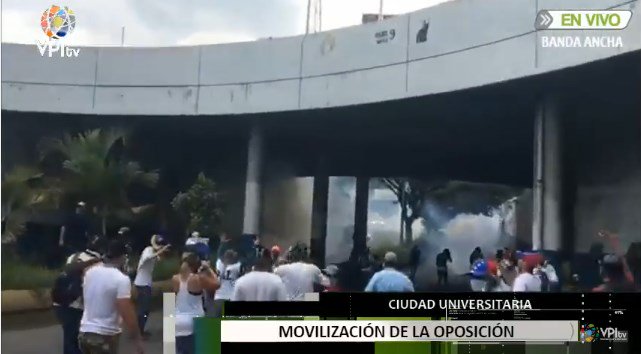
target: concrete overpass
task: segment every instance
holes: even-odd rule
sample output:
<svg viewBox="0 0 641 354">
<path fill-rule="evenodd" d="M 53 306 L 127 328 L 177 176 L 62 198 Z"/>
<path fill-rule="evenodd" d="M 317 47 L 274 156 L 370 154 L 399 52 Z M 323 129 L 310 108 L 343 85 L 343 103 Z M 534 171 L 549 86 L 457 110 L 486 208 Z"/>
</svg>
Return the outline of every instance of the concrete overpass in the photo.
<svg viewBox="0 0 641 354">
<path fill-rule="evenodd" d="M 3 138 L 19 139 L 20 135 L 4 135 L 30 120 L 44 122 L 48 118 L 98 125 L 150 123 L 160 129 L 166 122 L 199 129 L 236 141 L 247 138 L 247 145 L 238 151 L 246 162 L 233 178 L 246 180 L 240 194 L 245 202 L 238 212 L 244 233 L 260 232 L 262 185 L 266 179 L 279 173 L 279 161 L 292 166 L 294 175 L 315 176 L 315 197 L 311 236 L 318 243 L 325 239 L 327 175 L 373 176 L 406 174 L 527 185 L 536 191 L 532 246 L 550 250 L 587 249 L 595 231 L 602 226 L 620 231 L 627 242 L 641 239 L 641 112 L 638 101 L 641 72 L 641 17 L 636 10 L 638 1 L 579 1 L 473 0 L 454 1 L 380 22 L 304 36 L 220 45 L 166 48 L 82 48 L 78 59 L 41 57 L 34 46 L 3 44 L 2 79 Z M 623 38 L 623 48 L 544 48 L 538 44 L 543 35 L 576 35 L 569 31 L 535 31 L 533 23 L 539 9 L 633 9 L 633 16 L 627 29 L 615 33 Z M 362 212 L 357 214 L 357 232 L 364 232 Z M 418 37 L 426 21 L 429 25 L 425 42 Z M 377 34 L 387 31 L 388 42 L 377 43 Z M 590 31 L 590 35 L 613 35 L 612 31 Z M 3 151 L 3 164 L 12 157 Z M 166 134 L 177 133 L 169 127 Z"/>
</svg>

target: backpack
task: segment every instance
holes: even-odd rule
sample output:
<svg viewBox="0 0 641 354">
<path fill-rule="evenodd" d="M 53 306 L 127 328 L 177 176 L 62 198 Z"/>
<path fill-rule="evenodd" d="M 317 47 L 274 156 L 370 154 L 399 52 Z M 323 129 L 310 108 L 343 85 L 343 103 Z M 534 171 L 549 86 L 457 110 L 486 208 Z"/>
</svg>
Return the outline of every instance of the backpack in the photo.
<svg viewBox="0 0 641 354">
<path fill-rule="evenodd" d="M 80 253 L 74 255 L 64 271 L 59 274 L 55 280 L 51 293 L 51 298 L 54 303 L 63 307 L 67 307 L 82 296 L 83 292 L 82 284 L 83 280 L 83 273 L 86 268 L 96 263 L 100 262 L 100 259 L 93 259 L 83 262 L 79 262 L 78 260 Z"/>
</svg>

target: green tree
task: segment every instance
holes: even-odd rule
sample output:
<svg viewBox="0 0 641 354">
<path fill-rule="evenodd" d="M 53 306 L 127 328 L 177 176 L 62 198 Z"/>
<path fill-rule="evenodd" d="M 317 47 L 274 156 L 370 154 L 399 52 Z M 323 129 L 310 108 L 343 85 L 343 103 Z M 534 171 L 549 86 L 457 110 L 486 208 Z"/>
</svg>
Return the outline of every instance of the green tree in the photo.
<svg viewBox="0 0 641 354">
<path fill-rule="evenodd" d="M 176 212 L 186 220 L 188 231 L 197 231 L 204 237 L 212 237 L 221 233 L 221 228 L 223 213 L 223 197 L 214 181 L 208 178 L 201 172 L 197 177 L 193 185 L 185 192 L 179 192 L 172 201 L 172 206 Z"/>
<path fill-rule="evenodd" d="M 101 219 L 102 233 L 106 234 L 108 219 L 117 215 L 122 215 L 123 211 L 130 212 L 134 209 L 128 198 L 128 190 L 132 185 L 137 184 L 151 188 L 155 187 L 159 178 L 158 171 L 144 171 L 138 162 L 128 160 L 124 153 L 127 141 L 125 132 L 117 130 L 102 131 L 100 128 L 75 135 L 66 134 L 61 138 L 46 139 L 41 144 L 41 155 L 42 159 L 54 156 L 61 157 L 61 171 L 50 185 L 50 192 L 59 194 L 61 198 L 76 201 L 82 200 L 87 203 L 89 210 L 94 210 Z"/>
<path fill-rule="evenodd" d="M 407 178 L 383 178 L 382 181 L 397 197 L 401 210 L 401 220 L 400 243 L 411 243 L 413 239 L 412 227 L 415 221 L 421 217 L 426 197 L 431 193 L 443 188 L 444 184 L 435 182 L 425 182 L 417 179 Z"/>
<path fill-rule="evenodd" d="M 18 166 L 3 176 L 2 184 L 1 188 L 2 218 L 3 227 L 2 234 L 3 241 L 13 241 L 25 231 L 25 225 L 30 214 L 39 206 L 43 205 L 46 200 L 46 196 L 41 188 L 40 184 L 43 178 L 43 174 L 35 168 L 23 166 Z"/>
</svg>

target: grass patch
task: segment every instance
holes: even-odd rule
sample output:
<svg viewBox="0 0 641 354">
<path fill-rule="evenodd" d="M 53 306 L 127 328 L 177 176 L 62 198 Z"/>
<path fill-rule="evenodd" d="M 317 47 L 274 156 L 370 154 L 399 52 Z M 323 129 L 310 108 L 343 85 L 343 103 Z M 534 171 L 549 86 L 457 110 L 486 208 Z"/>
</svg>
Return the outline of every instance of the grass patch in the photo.
<svg viewBox="0 0 641 354">
<path fill-rule="evenodd" d="M 34 290 L 52 287 L 56 277 L 59 275 L 60 271 L 56 270 L 46 269 L 45 267 L 21 263 L 13 261 L 15 262 L 3 262 L 1 269 L 1 280 L 2 290 Z"/>
<path fill-rule="evenodd" d="M 60 273 L 62 269 L 48 269 L 42 266 L 34 265 L 20 262 L 15 259 L 3 259 L 1 270 L 1 282 L 2 290 L 34 290 L 51 288 L 56 278 Z M 178 272 L 180 261 L 179 257 L 170 257 L 156 263 L 153 275 L 154 281 L 167 280 Z"/>
</svg>

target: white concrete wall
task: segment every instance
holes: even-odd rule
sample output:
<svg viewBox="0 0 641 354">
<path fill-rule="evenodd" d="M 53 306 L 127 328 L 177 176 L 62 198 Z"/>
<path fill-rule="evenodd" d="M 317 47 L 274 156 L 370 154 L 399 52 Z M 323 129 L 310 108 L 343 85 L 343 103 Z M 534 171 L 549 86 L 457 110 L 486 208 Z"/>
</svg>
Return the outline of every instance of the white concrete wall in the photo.
<svg viewBox="0 0 641 354">
<path fill-rule="evenodd" d="M 641 14 L 636 10 L 629 26 L 624 31 L 594 32 L 590 34 L 622 35 L 624 48 L 581 49 L 541 48 L 538 44 L 542 35 L 580 35 L 576 31 L 536 33 L 533 25 L 537 11 L 543 9 L 608 8 L 624 0 L 496 0 L 454 0 L 437 6 L 383 21 L 305 36 L 210 46 L 163 48 L 82 48 L 79 58 L 42 58 L 35 46 L 2 44 L 2 110 L 39 111 L 98 114 L 207 115 L 253 113 L 351 105 L 446 92 L 544 73 L 641 49 Z M 430 24 L 426 43 L 416 43 L 416 36 L 425 19 Z M 394 38 L 385 43 L 376 43 L 376 33 L 394 30 Z M 638 1 L 617 7 L 624 10 L 637 6 Z"/>
</svg>

